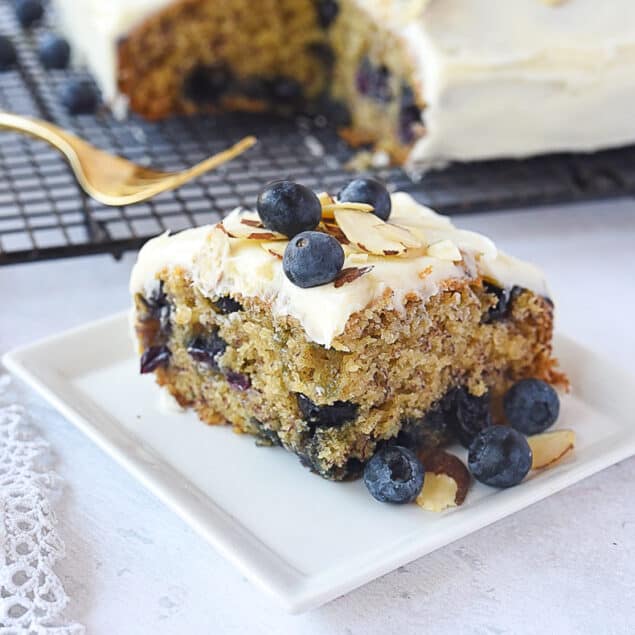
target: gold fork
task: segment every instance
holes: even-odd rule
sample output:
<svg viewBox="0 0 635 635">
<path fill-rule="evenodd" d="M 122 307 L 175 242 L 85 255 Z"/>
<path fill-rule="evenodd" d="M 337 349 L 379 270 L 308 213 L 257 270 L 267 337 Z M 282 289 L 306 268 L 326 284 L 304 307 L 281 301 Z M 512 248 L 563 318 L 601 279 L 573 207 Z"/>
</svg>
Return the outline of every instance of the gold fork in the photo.
<svg viewBox="0 0 635 635">
<path fill-rule="evenodd" d="M 111 206 L 122 206 L 147 200 L 162 192 L 174 189 L 212 169 L 236 157 L 254 145 L 257 140 L 252 136 L 246 137 L 231 147 L 185 170 L 178 172 L 166 172 L 145 168 L 125 159 L 98 149 L 76 136 L 46 121 L 33 118 L 0 111 L 0 128 L 23 133 L 47 142 L 63 154 L 68 161 L 79 183 L 86 193 L 103 204 Z"/>
</svg>

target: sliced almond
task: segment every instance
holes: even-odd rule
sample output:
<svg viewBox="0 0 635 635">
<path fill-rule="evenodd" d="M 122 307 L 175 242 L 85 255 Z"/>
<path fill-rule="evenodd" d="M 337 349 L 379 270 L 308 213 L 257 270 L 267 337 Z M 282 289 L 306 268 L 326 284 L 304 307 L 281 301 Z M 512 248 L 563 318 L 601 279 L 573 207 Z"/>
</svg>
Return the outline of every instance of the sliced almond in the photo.
<svg viewBox="0 0 635 635">
<path fill-rule="evenodd" d="M 240 212 L 231 214 L 222 221 L 219 226 L 223 229 L 228 236 L 235 238 L 257 240 L 288 240 L 287 236 L 264 227 L 257 213 L 256 212 L 242 211 Z"/>
<path fill-rule="evenodd" d="M 561 460 L 573 450 L 575 446 L 575 432 L 572 430 L 562 429 L 529 436 L 527 439 L 533 455 L 532 464 L 532 469 L 543 469 L 552 466 Z"/>
<path fill-rule="evenodd" d="M 400 242 L 386 238 L 377 228 L 386 224 L 374 214 L 348 209 L 336 209 L 334 213 L 336 222 L 348 240 L 363 251 L 378 255 L 396 255 L 404 253 L 407 247 Z"/>
<path fill-rule="evenodd" d="M 438 512 L 453 507 L 461 505 L 464 501 L 468 491 L 471 479 L 468 469 L 458 457 L 441 450 L 433 450 L 419 453 L 419 457 L 423 464 L 425 469 L 424 485 L 416 500 L 417 504 L 426 510 Z"/>
<path fill-rule="evenodd" d="M 350 283 L 356 280 L 373 269 L 372 264 L 371 266 L 361 267 L 351 267 L 343 268 L 334 280 L 334 284 L 335 288 L 339 288 L 345 284 Z"/>
<path fill-rule="evenodd" d="M 392 241 L 397 241 L 407 248 L 421 248 L 423 245 L 412 232 L 410 232 L 407 228 L 389 223 L 385 223 L 378 226 L 377 229 L 384 237 Z"/>
<path fill-rule="evenodd" d="M 369 255 L 364 252 L 355 252 L 351 250 L 348 254 L 345 249 L 345 253 L 347 257 L 347 263 L 354 265 L 364 264 L 368 261 Z"/>
<path fill-rule="evenodd" d="M 442 260 L 451 261 L 460 261 L 462 257 L 461 253 L 456 245 L 450 240 L 446 239 L 434 243 L 428 247 L 427 252 L 428 256 Z"/>
<path fill-rule="evenodd" d="M 334 201 L 333 197 L 327 192 L 322 192 L 317 195 L 321 205 L 323 206 L 328 205 L 333 203 Z"/>
<path fill-rule="evenodd" d="M 278 258 L 281 259 L 284 257 L 284 253 L 289 242 L 275 241 L 263 241 L 259 244 L 265 251 Z"/>
<path fill-rule="evenodd" d="M 331 222 L 324 221 L 320 224 L 319 229 L 320 229 L 337 239 L 342 245 L 346 245 L 350 243 L 350 242 L 343 232 L 339 226 Z"/>
</svg>

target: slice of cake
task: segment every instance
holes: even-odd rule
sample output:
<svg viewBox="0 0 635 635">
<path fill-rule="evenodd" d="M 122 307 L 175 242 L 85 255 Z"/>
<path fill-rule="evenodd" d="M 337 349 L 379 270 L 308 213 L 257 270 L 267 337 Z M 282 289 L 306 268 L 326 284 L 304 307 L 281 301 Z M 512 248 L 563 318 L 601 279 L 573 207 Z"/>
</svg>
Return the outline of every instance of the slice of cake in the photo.
<svg viewBox="0 0 635 635">
<path fill-rule="evenodd" d="M 254 435 L 264 444 L 281 445 L 298 455 L 303 463 L 326 478 L 341 479 L 358 476 L 364 464 L 390 439 L 418 450 L 435 447 L 457 438 L 467 445 L 478 431 L 490 423 L 500 397 L 516 380 L 531 377 L 554 383 L 565 383 L 552 358 L 553 306 L 540 271 L 503 253 L 485 236 L 456 228 L 448 219 L 419 204 L 404 192 L 391 195 L 373 179 L 355 179 L 335 197 L 284 180 L 270 184 L 259 194 L 257 211 L 237 208 L 220 223 L 156 237 L 141 249 L 130 280 L 142 373 L 149 373 L 185 407 L 193 407 L 204 423 L 231 423 L 236 431 Z"/>
<path fill-rule="evenodd" d="M 285 112 L 310 109 L 328 113 L 352 144 L 369 143 L 416 168 L 446 161 L 520 156 L 565 150 L 586 151 L 635 142 L 630 106 L 635 96 L 635 75 L 632 70 L 635 41 L 635 3 L 625 0 L 600 3 L 592 0 L 434 0 L 112 0 L 53 0 L 63 31 L 72 44 L 75 56 L 88 64 L 109 103 L 127 102 L 132 110 L 152 120 L 179 113 L 278 110 Z"/>
</svg>

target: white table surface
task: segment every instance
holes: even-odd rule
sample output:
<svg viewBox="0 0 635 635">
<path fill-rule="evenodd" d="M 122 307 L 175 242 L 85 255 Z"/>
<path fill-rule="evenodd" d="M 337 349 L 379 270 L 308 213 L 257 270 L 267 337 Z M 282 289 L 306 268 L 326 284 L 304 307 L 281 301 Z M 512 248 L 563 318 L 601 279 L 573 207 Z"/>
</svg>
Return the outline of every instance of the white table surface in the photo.
<svg viewBox="0 0 635 635">
<path fill-rule="evenodd" d="M 287 633 L 349 635 L 432 633 L 635 633 L 635 459 L 627 460 L 552 497 L 415 562 L 317 610 L 296 617 L 283 614 L 213 551 L 206 543 L 77 430 L 24 389 L 57 456 L 57 468 L 68 484 L 59 508 L 60 532 L 67 545 L 67 558 L 56 567 L 72 600 L 67 615 L 86 624 L 89 633 Z M 462 217 L 460 224 L 489 234 L 506 250 L 536 262 L 546 269 L 556 303 L 558 328 L 632 371 L 635 357 L 635 201 L 625 200 L 608 203 Z M 119 310 L 128 306 L 127 281 L 134 256 L 128 253 L 120 262 L 101 256 L 0 268 L 0 352 Z"/>
</svg>

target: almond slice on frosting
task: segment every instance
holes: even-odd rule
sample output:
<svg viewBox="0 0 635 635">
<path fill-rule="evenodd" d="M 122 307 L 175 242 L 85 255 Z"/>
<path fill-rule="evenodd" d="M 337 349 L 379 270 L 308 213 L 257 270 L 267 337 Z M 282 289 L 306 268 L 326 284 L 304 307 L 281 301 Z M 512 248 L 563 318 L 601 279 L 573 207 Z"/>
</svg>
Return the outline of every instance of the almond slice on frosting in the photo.
<svg viewBox="0 0 635 635">
<path fill-rule="evenodd" d="M 343 209 L 356 210 L 362 212 L 369 213 L 373 211 L 374 207 L 366 203 L 348 202 L 338 202 L 331 200 L 331 202 L 326 203 L 322 203 L 322 217 L 325 218 L 330 219 L 334 218 L 334 214 L 335 210 Z"/>
<path fill-rule="evenodd" d="M 335 209 L 334 214 L 336 222 L 348 240 L 363 251 L 378 255 L 397 255 L 403 253 L 408 249 L 402 242 L 388 238 L 377 229 L 386 223 L 373 214 L 350 209 Z"/>
<path fill-rule="evenodd" d="M 237 214 L 232 213 L 221 222 L 220 225 L 227 235 L 233 238 L 260 240 L 270 240 L 274 241 L 283 240 L 287 241 L 288 237 L 282 234 L 266 228 L 262 224 L 261 220 L 256 212 L 245 211 Z"/>
<path fill-rule="evenodd" d="M 385 223 L 377 226 L 377 231 L 387 239 L 397 241 L 407 248 L 421 248 L 423 245 L 421 241 L 407 228 L 389 223 Z"/>
<path fill-rule="evenodd" d="M 428 247 L 427 252 L 428 256 L 442 260 L 451 261 L 460 261 L 462 258 L 461 252 L 455 244 L 450 240 L 446 239 L 434 243 Z"/>
<path fill-rule="evenodd" d="M 263 250 L 276 257 L 280 259 L 284 258 L 284 253 L 288 244 L 288 241 L 284 242 L 280 241 L 267 240 L 259 243 Z"/>
</svg>

